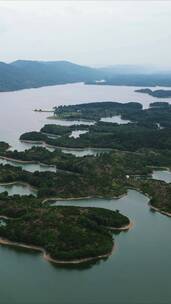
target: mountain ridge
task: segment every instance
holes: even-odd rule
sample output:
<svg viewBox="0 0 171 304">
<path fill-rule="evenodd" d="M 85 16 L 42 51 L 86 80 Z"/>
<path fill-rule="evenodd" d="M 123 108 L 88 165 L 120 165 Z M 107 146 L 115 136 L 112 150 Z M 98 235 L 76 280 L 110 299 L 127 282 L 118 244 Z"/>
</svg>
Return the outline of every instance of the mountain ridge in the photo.
<svg viewBox="0 0 171 304">
<path fill-rule="evenodd" d="M 148 70 L 148 74 L 141 66 L 125 65 L 116 65 L 112 67 L 100 68 L 88 67 L 88 66 L 76 64 L 66 60 L 55 61 L 17 60 L 10 63 L 0 62 L 0 92 L 21 90 L 22 89 L 36 88 L 61 84 L 74 83 L 83 82 L 87 84 L 110 85 L 144 86 L 146 87 L 164 86 L 168 87 L 171 86 L 171 72 L 154 72 L 154 70 Z M 102 83 L 101 80 L 105 80 Z"/>
</svg>

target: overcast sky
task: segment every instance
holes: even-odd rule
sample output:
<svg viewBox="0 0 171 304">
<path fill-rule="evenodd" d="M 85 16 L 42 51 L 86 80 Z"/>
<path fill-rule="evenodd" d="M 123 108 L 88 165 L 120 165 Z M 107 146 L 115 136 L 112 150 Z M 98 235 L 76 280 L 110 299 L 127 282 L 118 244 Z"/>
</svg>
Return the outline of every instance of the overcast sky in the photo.
<svg viewBox="0 0 171 304">
<path fill-rule="evenodd" d="M 7 62 L 19 59 L 54 60 L 68 60 L 76 63 L 88 65 L 136 64 L 151 64 L 171 67 L 171 1 L 160 1 L 88 1 L 58 1 L 54 2 L 46 1 L 37 2 L 29 1 L 25 2 L 21 1 L 16 2 L 4 1 L 0 1 L 0 61 L 5 61 Z"/>
</svg>

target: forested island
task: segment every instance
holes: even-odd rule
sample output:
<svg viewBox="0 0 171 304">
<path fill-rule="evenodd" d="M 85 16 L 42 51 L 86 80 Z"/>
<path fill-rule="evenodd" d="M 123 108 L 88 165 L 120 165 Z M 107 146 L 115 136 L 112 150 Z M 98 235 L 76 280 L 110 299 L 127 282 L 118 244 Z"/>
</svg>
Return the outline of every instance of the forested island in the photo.
<svg viewBox="0 0 171 304">
<path fill-rule="evenodd" d="M 9 196 L 7 192 L 0 193 L 0 216 L 4 223 L 0 228 L 0 235 L 3 242 L 30 246 L 43 252 L 45 257 L 52 261 L 67 263 L 78 262 L 83 262 L 96 258 L 104 258 L 111 254 L 114 242 L 111 231 L 112 229 L 119 230 L 130 228 L 130 220 L 116 209 L 116 212 L 100 208 L 65 206 L 53 206 L 50 201 L 65 199 L 96 198 L 117 198 L 126 194 L 129 189 L 134 189 L 143 193 L 149 197 L 149 203 L 152 208 L 167 215 L 171 216 L 171 184 L 165 182 L 152 179 L 152 171 L 158 168 L 171 168 L 171 127 L 170 123 L 171 113 L 171 106 L 167 103 L 152 103 L 149 109 L 143 110 L 141 105 L 137 103 L 122 104 L 109 102 L 103 103 L 85 104 L 55 108 L 54 115 L 61 119 L 77 119 L 91 120 L 96 122 L 92 125 L 83 125 L 61 126 L 54 124 L 45 125 L 39 132 L 35 131 L 23 134 L 19 139 L 34 142 L 44 142 L 49 145 L 71 147 L 102 147 L 111 148 L 111 152 L 91 156 L 77 157 L 71 154 L 64 154 L 60 149 L 56 149 L 52 152 L 43 147 L 33 147 L 24 151 L 10 150 L 8 143 L 0 142 L 0 156 L 5 159 L 14 160 L 20 162 L 33 162 L 56 166 L 56 172 L 30 172 L 18 167 L 10 165 L 0 165 L 0 184 L 21 182 L 29 185 L 37 190 L 37 196 L 21 196 L 17 195 Z M 121 115 L 122 119 L 129 119 L 131 123 L 121 125 L 101 121 L 102 117 Z M 88 132 L 76 138 L 72 137 L 72 131 L 84 130 Z"/>
<path fill-rule="evenodd" d="M 73 261 L 78 262 L 89 260 L 100 257 L 106 257 L 111 253 L 113 246 L 113 239 L 110 230 L 116 228 L 127 226 L 129 222 L 128 218 L 122 215 L 117 211 L 115 212 L 100 208 L 64 207 L 66 206 L 53 207 L 42 205 L 41 200 L 30 196 L 31 197 L 25 196 L 21 197 L 17 195 L 9 198 L 5 192 L 0 195 L 0 201 L 1 215 L 3 215 L 5 225 L 0 226 L 0 234 L 4 239 L 8 239 L 14 243 L 23 243 L 34 248 L 35 245 L 46 252 L 46 257 L 51 261 L 60 263 L 71 262 Z"/>
<path fill-rule="evenodd" d="M 147 88 L 145 89 L 141 89 L 135 90 L 135 92 L 148 94 L 148 95 L 159 98 L 171 98 L 171 90 L 165 90 L 159 89 L 161 90 L 156 90 L 152 91 L 152 90 Z"/>
<path fill-rule="evenodd" d="M 28 132 L 21 135 L 20 140 L 24 141 L 43 142 L 50 146 L 70 148 L 102 148 L 135 151 L 142 148 L 153 149 L 171 149 L 171 143 L 170 139 L 171 135 L 171 106 L 167 103 L 161 103 L 156 107 L 156 103 L 152 103 L 150 109 L 142 109 L 142 105 L 138 103 L 128 103 L 124 104 L 112 102 L 103 102 L 99 103 L 96 103 L 68 106 L 62 106 L 55 108 L 54 115 L 59 119 L 68 119 L 73 120 L 78 119 L 91 120 L 97 122 L 92 125 L 87 125 L 59 126 L 55 124 L 46 125 L 38 132 Z M 114 115 L 121 115 L 121 118 L 127 120 L 132 122 L 127 124 L 108 123 L 100 120 L 104 117 L 116 116 Z M 88 132 L 81 134 L 77 139 L 71 136 L 72 131 L 80 129 Z M 54 139 L 48 135 L 57 135 Z"/>
</svg>

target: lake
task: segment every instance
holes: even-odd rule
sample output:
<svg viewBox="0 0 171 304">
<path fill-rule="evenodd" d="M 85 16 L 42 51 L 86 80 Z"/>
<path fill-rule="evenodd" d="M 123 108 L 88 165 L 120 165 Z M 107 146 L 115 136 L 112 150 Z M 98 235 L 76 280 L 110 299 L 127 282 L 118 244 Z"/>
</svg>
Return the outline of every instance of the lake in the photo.
<svg viewBox="0 0 171 304">
<path fill-rule="evenodd" d="M 51 264 L 42 258 L 41 254 L 31 251 L 4 246 L 0 246 L 0 292 L 2 304 L 114 304 L 170 304 L 171 294 L 170 282 L 171 278 L 171 233 L 171 219 L 150 209 L 148 205 L 148 198 L 134 190 L 129 190 L 128 195 L 116 200 L 98 199 L 58 202 L 58 204 L 105 207 L 113 210 L 118 209 L 133 221 L 133 228 L 129 231 L 120 233 L 115 235 L 115 249 L 113 253 L 108 259 L 89 264 L 64 267 Z M 56 122 L 46 118 L 50 113 L 38 113 L 31 110 L 36 108 L 51 109 L 54 105 L 71 104 L 86 102 L 111 100 L 120 102 L 137 101 L 142 102 L 145 108 L 151 102 L 160 100 L 145 94 L 139 94 L 134 92 L 135 87 L 87 86 L 80 84 L 72 84 L 13 92 L 0 93 L 0 127 L 1 133 L 0 139 L 9 142 L 16 149 L 23 150 L 29 146 L 17 140 L 22 133 L 33 130 L 38 130 L 46 123 Z"/>
</svg>

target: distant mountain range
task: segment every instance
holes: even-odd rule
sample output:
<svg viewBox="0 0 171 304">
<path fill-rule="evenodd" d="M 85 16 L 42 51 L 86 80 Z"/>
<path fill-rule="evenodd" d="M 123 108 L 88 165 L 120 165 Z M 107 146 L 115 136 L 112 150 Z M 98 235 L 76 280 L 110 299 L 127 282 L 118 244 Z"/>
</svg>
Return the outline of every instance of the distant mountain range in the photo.
<svg viewBox="0 0 171 304">
<path fill-rule="evenodd" d="M 42 61 L 29 61 L 20 60 L 7 64 L 0 61 L 0 91 L 4 91 L 17 90 L 25 88 L 32 88 L 45 86 L 52 85 L 70 83 L 81 82 L 101 79 L 101 72 L 97 69 L 87 67 L 75 64 L 65 61 L 44 62 Z"/>
<path fill-rule="evenodd" d="M 11 91 L 29 88 L 34 88 L 53 85 L 70 83 L 83 82 L 91 84 L 108 85 L 122 85 L 145 86 L 154 86 L 158 85 L 165 86 L 171 86 L 171 73 L 167 72 L 160 73 L 153 69 L 147 69 L 141 66 L 125 65 L 117 65 L 101 68 L 95 68 L 79 65 L 66 61 L 36 61 L 18 60 L 8 64 L 0 61 L 0 91 Z"/>
</svg>

